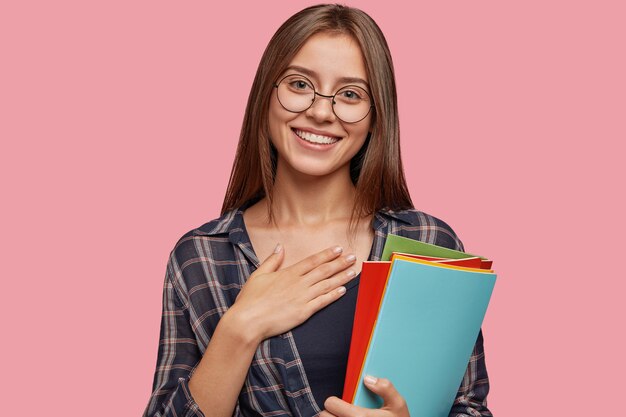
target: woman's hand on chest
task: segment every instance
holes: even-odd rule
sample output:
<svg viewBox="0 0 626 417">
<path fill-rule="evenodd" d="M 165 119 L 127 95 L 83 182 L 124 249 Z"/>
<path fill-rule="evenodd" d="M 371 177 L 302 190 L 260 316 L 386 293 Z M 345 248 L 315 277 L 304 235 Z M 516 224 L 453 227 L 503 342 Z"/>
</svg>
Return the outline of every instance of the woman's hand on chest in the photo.
<svg viewBox="0 0 626 417">
<path fill-rule="evenodd" d="M 301 324 L 317 311 L 341 297 L 345 292 L 344 285 L 356 276 L 354 265 L 356 258 L 353 254 L 344 254 L 342 249 L 338 246 L 325 249 L 283 269 L 280 269 L 285 257 L 285 249 L 279 245 L 276 249 L 249 278 L 239 294 L 234 304 L 227 312 L 231 321 L 236 323 L 248 337 L 259 342 L 269 337 L 284 333 Z"/>
</svg>

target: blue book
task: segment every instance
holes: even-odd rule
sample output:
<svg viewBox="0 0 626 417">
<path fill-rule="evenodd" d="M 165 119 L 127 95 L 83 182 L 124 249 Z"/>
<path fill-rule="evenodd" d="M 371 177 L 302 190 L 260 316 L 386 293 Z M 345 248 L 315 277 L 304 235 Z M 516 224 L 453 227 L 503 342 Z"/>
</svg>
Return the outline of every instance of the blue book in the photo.
<svg viewBox="0 0 626 417">
<path fill-rule="evenodd" d="M 353 404 L 369 408 L 378 408 L 382 406 L 382 399 L 367 389 L 362 381 L 365 374 L 389 379 L 407 402 L 410 414 L 417 416 L 447 417 L 459 388 L 475 343 L 495 284 L 496 276 L 492 271 L 450 266 L 401 256 L 394 256 L 375 326 L 370 341 Z"/>
</svg>

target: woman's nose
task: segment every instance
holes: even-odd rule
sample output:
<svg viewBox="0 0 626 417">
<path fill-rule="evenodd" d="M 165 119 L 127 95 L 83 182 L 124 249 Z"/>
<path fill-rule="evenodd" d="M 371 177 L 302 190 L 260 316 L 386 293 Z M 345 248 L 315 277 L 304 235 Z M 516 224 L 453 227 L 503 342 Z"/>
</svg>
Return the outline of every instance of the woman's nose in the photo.
<svg viewBox="0 0 626 417">
<path fill-rule="evenodd" d="M 327 121 L 334 121 L 336 117 L 333 110 L 333 102 L 334 98 L 331 96 L 327 96 L 316 93 L 315 99 L 314 101 L 307 111 L 307 115 L 313 118 L 318 122 Z"/>
</svg>

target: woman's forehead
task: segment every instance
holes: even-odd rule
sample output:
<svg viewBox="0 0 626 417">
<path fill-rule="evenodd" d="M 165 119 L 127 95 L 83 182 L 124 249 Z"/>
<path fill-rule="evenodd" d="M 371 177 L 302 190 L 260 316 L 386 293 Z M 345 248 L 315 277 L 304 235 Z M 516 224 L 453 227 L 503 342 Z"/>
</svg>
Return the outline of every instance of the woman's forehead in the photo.
<svg viewBox="0 0 626 417">
<path fill-rule="evenodd" d="M 343 84 L 362 83 L 367 84 L 368 78 L 364 58 L 358 42 L 352 37 L 344 34 L 326 33 L 320 33 L 310 37 L 296 54 L 286 69 L 300 72 L 318 82 L 323 83 L 339 83 Z"/>
</svg>

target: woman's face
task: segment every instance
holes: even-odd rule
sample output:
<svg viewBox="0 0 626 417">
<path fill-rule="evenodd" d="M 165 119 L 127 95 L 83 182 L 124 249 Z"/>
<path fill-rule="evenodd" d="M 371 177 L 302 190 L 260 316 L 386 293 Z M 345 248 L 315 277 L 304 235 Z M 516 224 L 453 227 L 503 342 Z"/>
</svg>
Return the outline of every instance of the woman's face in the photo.
<svg viewBox="0 0 626 417">
<path fill-rule="evenodd" d="M 354 123 L 347 123 L 337 118 L 333 111 L 331 99 L 317 96 L 311 107 L 299 113 L 293 113 L 285 109 L 278 100 L 276 87 L 272 94 L 269 110 L 269 126 L 271 140 L 278 153 L 278 172 L 287 170 L 293 175 L 300 173 L 310 176 L 321 176 L 338 173 L 345 169 L 345 174 L 349 175 L 349 163 L 365 142 L 371 123 L 371 111 L 364 119 Z M 329 96 L 334 94 L 341 88 L 348 85 L 360 86 L 369 93 L 368 80 L 363 55 L 357 42 L 347 35 L 339 34 L 320 33 L 311 37 L 298 52 L 277 82 L 285 75 L 294 74 L 304 75 L 312 84 L 317 93 Z M 296 88 L 309 88 L 304 84 L 294 83 Z M 344 93 L 349 99 L 353 92 Z"/>
</svg>

